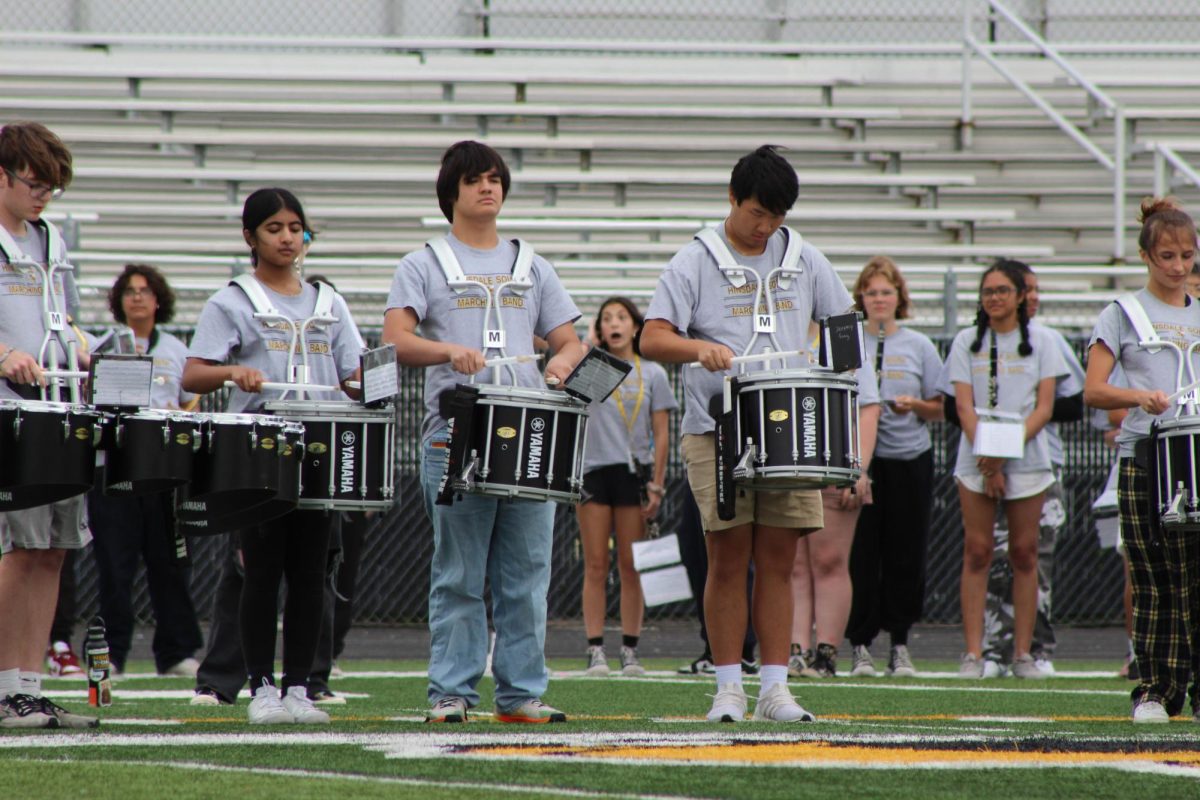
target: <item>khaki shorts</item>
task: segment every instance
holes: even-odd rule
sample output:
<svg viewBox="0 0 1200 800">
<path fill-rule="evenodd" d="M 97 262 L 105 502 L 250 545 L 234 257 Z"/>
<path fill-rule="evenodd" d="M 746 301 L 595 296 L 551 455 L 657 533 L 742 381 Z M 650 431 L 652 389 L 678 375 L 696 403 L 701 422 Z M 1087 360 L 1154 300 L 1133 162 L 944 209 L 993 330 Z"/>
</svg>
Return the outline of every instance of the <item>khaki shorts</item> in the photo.
<svg viewBox="0 0 1200 800">
<path fill-rule="evenodd" d="M 737 490 L 735 519 L 725 521 L 718 518 L 715 467 L 715 434 L 687 434 L 682 437 L 681 448 L 690 486 L 699 508 L 705 532 L 724 530 L 751 523 L 774 527 L 798 529 L 806 533 L 822 528 L 824 524 L 821 494 L 814 490 L 789 490 L 773 491 Z"/>
<path fill-rule="evenodd" d="M 14 549 L 38 550 L 55 549 L 83 549 L 92 539 L 88 524 L 85 493 L 53 504 L 23 510 L 0 513 L 0 552 L 7 553 Z"/>
</svg>

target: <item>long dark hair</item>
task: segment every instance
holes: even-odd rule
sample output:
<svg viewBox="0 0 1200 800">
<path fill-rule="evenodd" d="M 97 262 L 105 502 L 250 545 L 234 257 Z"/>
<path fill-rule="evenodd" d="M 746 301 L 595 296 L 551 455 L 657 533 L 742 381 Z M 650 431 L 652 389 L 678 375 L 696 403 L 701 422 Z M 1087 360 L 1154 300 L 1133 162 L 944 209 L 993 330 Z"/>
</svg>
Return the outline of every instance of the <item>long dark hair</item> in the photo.
<svg viewBox="0 0 1200 800">
<path fill-rule="evenodd" d="M 1029 319 L 1025 296 L 1025 272 L 1011 260 L 1001 259 L 994 263 L 980 276 L 980 295 L 975 322 L 976 332 L 975 338 L 970 347 L 971 352 L 976 353 L 980 351 L 984 334 L 990 324 L 990 319 L 985 311 L 982 299 L 983 283 L 987 276 L 994 272 L 1000 272 L 1010 281 L 1020 297 L 1017 313 L 1021 337 L 1021 342 L 1018 348 L 1019 355 L 1028 356 L 1032 354 L 1033 348 L 1029 341 L 1028 325 Z"/>
<path fill-rule="evenodd" d="M 289 190 L 278 187 L 258 189 L 247 197 L 244 203 L 242 218 L 243 229 L 252 234 L 268 219 L 282 209 L 290 210 L 297 215 L 309 240 L 316 235 L 309 224 L 299 199 Z M 252 250 L 251 257 L 252 263 L 257 264 L 257 253 Z"/>
<path fill-rule="evenodd" d="M 610 305 L 617 304 L 623 306 L 633 321 L 635 328 L 632 342 L 634 353 L 640 356 L 640 338 L 644 323 L 644 317 L 632 300 L 622 296 L 614 296 L 608 298 L 601 303 L 593 326 L 595 337 L 602 349 L 609 350 L 608 346 L 601 333 L 601 319 L 605 308 Z"/>
</svg>

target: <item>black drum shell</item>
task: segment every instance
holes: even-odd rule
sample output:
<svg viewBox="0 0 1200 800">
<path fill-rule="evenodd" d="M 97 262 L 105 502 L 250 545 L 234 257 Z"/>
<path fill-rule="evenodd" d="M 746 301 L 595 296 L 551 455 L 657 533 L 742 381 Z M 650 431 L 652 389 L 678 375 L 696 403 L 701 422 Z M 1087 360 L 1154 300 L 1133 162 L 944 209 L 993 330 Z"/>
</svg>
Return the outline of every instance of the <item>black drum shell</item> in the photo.
<svg viewBox="0 0 1200 800">
<path fill-rule="evenodd" d="M 15 401 L 0 405 L 0 511 L 18 510 L 46 505 L 85 493 L 92 488 L 95 478 L 95 454 L 104 418 L 103 414 L 85 406 L 35 401 Z"/>
<path fill-rule="evenodd" d="M 279 497 L 293 508 L 298 487 L 293 491 L 282 479 L 293 469 L 281 463 L 281 454 L 286 448 L 285 426 L 281 419 L 248 415 L 227 415 L 238 419 L 221 419 L 221 415 L 214 415 L 204 424 L 204 442 L 196 458 L 192 482 L 177 489 L 176 510 L 180 525 L 194 521 L 207 524 L 189 526 L 189 533 L 218 533 L 249 526 L 286 512 L 288 507 L 274 513 L 273 507 L 257 508 Z"/>
<path fill-rule="evenodd" d="M 105 453 L 103 484 L 105 494 L 116 496 L 134 496 L 170 490 L 189 482 L 192 478 L 199 443 L 203 441 L 203 419 L 195 415 L 180 413 L 146 415 L 118 414 L 112 423 L 113 435 Z"/>
<path fill-rule="evenodd" d="M 324 505 L 333 508 L 345 508 L 365 504 L 386 507 L 391 505 L 392 499 L 389 489 L 392 485 L 387 471 L 392 469 L 391 459 L 384 457 L 392 453 L 390 438 L 395 434 L 390 419 L 384 423 L 367 420 L 341 419 L 318 421 L 305 419 L 304 423 L 306 443 L 301 474 L 301 507 Z"/>
</svg>

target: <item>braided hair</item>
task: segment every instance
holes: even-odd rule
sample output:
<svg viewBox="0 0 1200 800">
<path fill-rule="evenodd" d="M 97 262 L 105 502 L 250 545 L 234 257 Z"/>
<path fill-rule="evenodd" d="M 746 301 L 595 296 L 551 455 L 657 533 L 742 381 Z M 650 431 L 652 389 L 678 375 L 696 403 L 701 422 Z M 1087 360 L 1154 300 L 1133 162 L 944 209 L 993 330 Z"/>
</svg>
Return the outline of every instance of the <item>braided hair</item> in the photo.
<svg viewBox="0 0 1200 800">
<path fill-rule="evenodd" d="M 1020 297 L 1017 310 L 1017 315 L 1021 337 L 1018 353 L 1024 357 L 1032 354 L 1033 348 L 1030 343 L 1028 330 L 1029 318 L 1025 297 L 1025 273 L 1029 270 L 1028 266 L 1008 259 L 1000 259 L 981 274 L 980 285 L 980 294 L 975 321 L 976 335 L 970 347 L 971 353 L 978 353 L 981 349 L 983 337 L 990 324 L 990 320 L 984 308 L 982 297 L 983 284 L 988 275 L 994 272 L 1000 272 L 1010 281 Z"/>
</svg>

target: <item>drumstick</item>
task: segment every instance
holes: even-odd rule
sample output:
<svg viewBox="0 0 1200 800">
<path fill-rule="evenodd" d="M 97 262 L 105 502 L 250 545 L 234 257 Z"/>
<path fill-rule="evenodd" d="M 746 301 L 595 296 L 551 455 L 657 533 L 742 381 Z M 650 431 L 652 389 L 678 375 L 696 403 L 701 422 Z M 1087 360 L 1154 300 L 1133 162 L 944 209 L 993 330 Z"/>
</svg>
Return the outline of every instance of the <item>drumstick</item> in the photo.
<svg viewBox="0 0 1200 800">
<path fill-rule="evenodd" d="M 754 355 L 736 356 L 731 359 L 732 364 L 746 363 L 758 361 L 768 361 L 778 359 L 785 359 L 806 354 L 808 351 L 797 350 L 787 351 L 771 352 Z M 699 368 L 703 366 L 699 361 L 689 363 L 690 368 Z"/>
<path fill-rule="evenodd" d="M 43 370 L 43 375 L 49 378 L 76 379 L 85 380 L 89 378 L 89 373 L 85 371 L 57 370 Z"/>
<path fill-rule="evenodd" d="M 485 360 L 485 368 L 513 364 L 526 363 L 534 361 L 539 361 L 544 357 L 540 354 L 524 355 L 502 357 L 497 357 Z"/>
<path fill-rule="evenodd" d="M 341 391 L 341 386 L 332 386 L 312 384 L 277 382 L 263 382 L 260 388 L 269 390 L 292 391 Z M 238 388 L 234 381 L 228 380 L 224 382 L 224 386 L 228 388 Z"/>
</svg>

